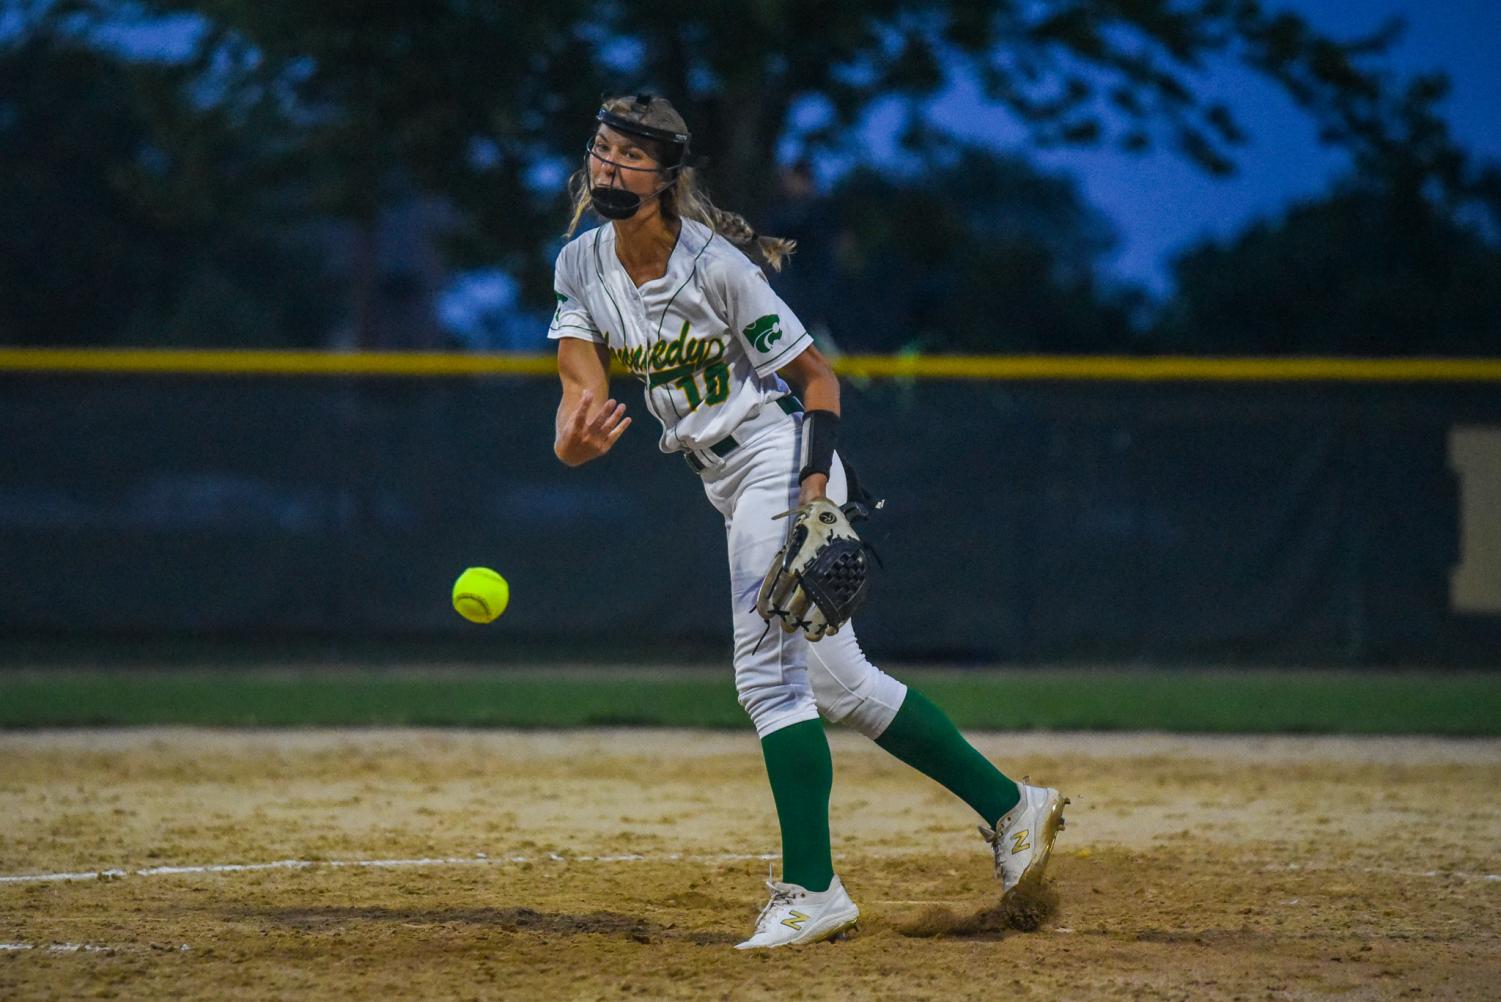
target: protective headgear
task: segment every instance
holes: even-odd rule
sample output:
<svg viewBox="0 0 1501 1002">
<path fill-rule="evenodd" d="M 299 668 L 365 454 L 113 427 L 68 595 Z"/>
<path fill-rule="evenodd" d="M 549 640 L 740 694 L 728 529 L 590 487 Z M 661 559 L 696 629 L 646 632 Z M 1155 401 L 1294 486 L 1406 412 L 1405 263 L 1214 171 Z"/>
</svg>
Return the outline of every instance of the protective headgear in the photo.
<svg viewBox="0 0 1501 1002">
<path fill-rule="evenodd" d="M 587 154 L 621 170 L 657 172 L 664 169 L 669 175 L 668 181 L 645 197 L 619 187 L 604 185 L 592 186 L 589 192 L 593 209 L 606 219 L 621 220 L 632 218 L 645 201 L 659 196 L 676 182 L 682 168 L 686 163 L 690 133 L 650 126 L 613 112 L 602 106 L 596 114 L 596 120 L 620 132 L 653 140 L 667 148 L 668 159 L 657 168 L 641 168 L 607 160 L 594 152 L 594 141 L 592 136 L 586 148 Z M 649 109 L 653 96 L 649 92 L 636 95 L 633 110 L 642 115 Z"/>
</svg>

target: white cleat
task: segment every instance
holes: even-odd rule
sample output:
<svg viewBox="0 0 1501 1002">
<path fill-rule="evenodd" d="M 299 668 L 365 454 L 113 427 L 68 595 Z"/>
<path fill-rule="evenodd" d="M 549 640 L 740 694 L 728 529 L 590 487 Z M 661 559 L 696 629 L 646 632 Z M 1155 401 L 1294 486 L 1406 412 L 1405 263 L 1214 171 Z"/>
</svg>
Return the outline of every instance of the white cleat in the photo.
<svg viewBox="0 0 1501 1002">
<path fill-rule="evenodd" d="M 811 892 L 798 885 L 766 880 L 773 896 L 759 915 L 753 935 L 747 940 L 736 945 L 736 949 L 769 948 L 818 942 L 832 938 L 854 926 L 858 919 L 859 911 L 836 875 L 828 889 L 821 892 Z"/>
<path fill-rule="evenodd" d="M 1064 825 L 1062 814 L 1064 806 L 1070 802 L 1055 789 L 1026 785 L 1025 781 L 1017 784 L 1021 797 L 1017 805 L 1000 818 L 994 830 L 981 824 L 979 831 L 994 851 L 996 876 L 1001 881 L 1003 903 L 1018 886 L 1033 886 L 1040 883 L 1057 833 Z"/>
</svg>

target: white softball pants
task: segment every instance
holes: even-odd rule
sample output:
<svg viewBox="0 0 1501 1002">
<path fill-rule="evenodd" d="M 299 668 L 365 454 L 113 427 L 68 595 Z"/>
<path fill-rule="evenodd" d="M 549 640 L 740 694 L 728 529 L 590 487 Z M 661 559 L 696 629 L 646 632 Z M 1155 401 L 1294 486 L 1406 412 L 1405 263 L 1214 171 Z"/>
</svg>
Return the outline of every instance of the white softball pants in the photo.
<svg viewBox="0 0 1501 1002">
<path fill-rule="evenodd" d="M 790 520 L 773 518 L 795 506 L 799 490 L 797 479 L 803 416 L 796 415 L 765 430 L 701 472 L 706 495 L 724 517 L 727 535 L 734 631 L 734 668 L 738 699 L 752 719 L 759 738 L 821 714 L 831 722 L 844 722 L 872 739 L 879 736 L 890 723 L 906 696 L 906 686 L 874 666 L 860 649 L 852 622 L 814 644 L 800 633 L 786 634 L 774 623 L 769 630 L 755 610 L 755 601 L 764 576 L 787 534 Z M 846 502 L 848 487 L 842 465 L 835 457 L 827 494 L 836 504 Z"/>
</svg>

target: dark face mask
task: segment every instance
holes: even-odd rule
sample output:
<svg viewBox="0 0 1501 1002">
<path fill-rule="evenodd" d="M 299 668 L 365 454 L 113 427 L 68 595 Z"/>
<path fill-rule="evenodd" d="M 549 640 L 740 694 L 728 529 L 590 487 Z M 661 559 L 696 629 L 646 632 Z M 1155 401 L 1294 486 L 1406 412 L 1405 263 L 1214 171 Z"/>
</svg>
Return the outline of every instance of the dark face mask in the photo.
<svg viewBox="0 0 1501 1002">
<path fill-rule="evenodd" d="M 607 219 L 614 220 L 624 220 L 633 217 L 639 210 L 644 201 L 641 196 L 621 188 L 606 186 L 592 186 L 590 192 L 591 205 L 598 214 Z M 660 194 L 660 190 L 652 196 Z"/>
<path fill-rule="evenodd" d="M 655 173 L 666 171 L 669 175 L 668 181 L 644 197 L 628 190 L 610 185 L 593 185 L 590 190 L 591 205 L 598 214 L 609 220 L 623 220 L 632 218 L 645 202 L 658 197 L 677 181 L 679 168 L 675 166 L 664 168 L 640 168 L 608 160 L 594 152 L 592 138 L 586 148 L 588 156 L 615 167 L 619 170 Z"/>
</svg>

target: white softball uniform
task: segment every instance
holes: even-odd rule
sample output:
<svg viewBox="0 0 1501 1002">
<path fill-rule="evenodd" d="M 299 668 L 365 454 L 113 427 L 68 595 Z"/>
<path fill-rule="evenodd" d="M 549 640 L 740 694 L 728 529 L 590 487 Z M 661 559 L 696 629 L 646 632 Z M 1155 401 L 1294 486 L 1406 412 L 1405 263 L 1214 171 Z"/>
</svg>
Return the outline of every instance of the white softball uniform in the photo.
<svg viewBox="0 0 1501 1002">
<path fill-rule="evenodd" d="M 726 521 L 733 607 L 735 676 L 738 695 L 761 737 L 822 713 L 830 721 L 844 721 L 872 738 L 882 734 L 907 694 L 905 685 L 871 665 L 855 639 L 853 622 L 817 643 L 766 625 L 753 608 L 761 580 L 785 537 L 789 520 L 774 518 L 797 504 L 802 410 L 777 372 L 813 343 L 802 324 L 769 286 L 763 272 L 734 246 L 699 222 L 684 219 L 664 277 L 636 286 L 616 256 L 613 224 L 588 231 L 567 244 L 557 258 L 555 292 L 558 306 L 548 333 L 550 339 L 575 338 L 605 345 L 614 359 L 644 381 L 646 408 L 662 426 L 660 450 L 680 453 L 700 476 L 707 496 Z M 835 461 L 827 493 L 838 504 L 847 500 L 843 465 Z"/>
</svg>

